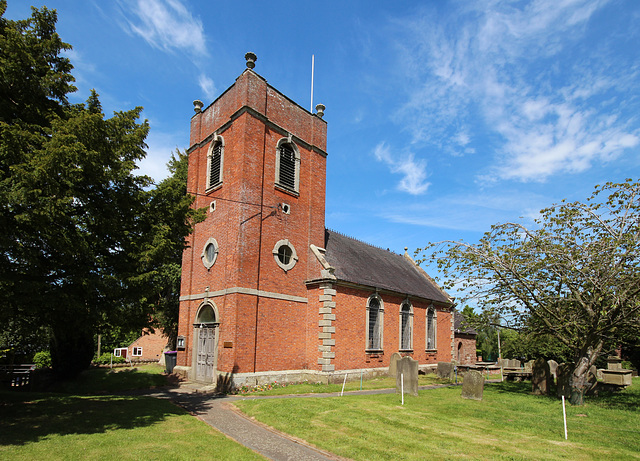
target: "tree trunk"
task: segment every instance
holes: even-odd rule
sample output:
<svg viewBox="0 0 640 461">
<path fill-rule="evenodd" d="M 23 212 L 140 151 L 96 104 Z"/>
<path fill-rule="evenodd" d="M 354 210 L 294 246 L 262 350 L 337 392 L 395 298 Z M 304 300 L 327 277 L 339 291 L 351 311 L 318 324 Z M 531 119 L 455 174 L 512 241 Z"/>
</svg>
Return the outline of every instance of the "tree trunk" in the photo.
<svg viewBox="0 0 640 461">
<path fill-rule="evenodd" d="M 584 397 L 590 386 L 588 379 L 590 367 L 595 361 L 597 354 L 592 348 L 589 348 L 586 353 L 578 359 L 573 368 L 570 382 L 571 392 L 569 400 L 572 405 L 584 405 Z"/>
</svg>

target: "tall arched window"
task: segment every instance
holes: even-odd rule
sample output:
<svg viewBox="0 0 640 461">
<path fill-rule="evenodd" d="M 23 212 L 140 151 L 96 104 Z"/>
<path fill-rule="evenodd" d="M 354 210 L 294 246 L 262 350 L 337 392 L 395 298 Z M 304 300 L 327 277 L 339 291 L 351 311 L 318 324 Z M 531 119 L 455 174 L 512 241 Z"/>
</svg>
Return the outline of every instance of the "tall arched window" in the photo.
<svg viewBox="0 0 640 461">
<path fill-rule="evenodd" d="M 207 179 L 207 189 L 215 187 L 222 183 L 223 163 L 224 145 L 224 141 L 222 137 L 218 135 L 215 135 L 213 140 L 210 145 L 207 157 L 208 168 Z"/>
<path fill-rule="evenodd" d="M 412 306 L 408 301 L 402 304 L 400 312 L 400 350 L 412 350 L 412 337 L 413 317 Z"/>
<path fill-rule="evenodd" d="M 381 299 L 375 295 L 369 298 L 367 306 L 367 350 L 371 350 L 373 351 L 382 349 L 383 319 L 383 308 Z"/>
<path fill-rule="evenodd" d="M 431 304 L 427 310 L 426 345 L 426 350 L 435 350 L 437 346 L 436 343 L 436 316 L 434 307 Z"/>
<path fill-rule="evenodd" d="M 299 192 L 300 155 L 297 146 L 292 142 L 291 137 L 287 138 L 283 138 L 278 142 L 276 162 L 276 185 L 292 192 Z"/>
</svg>

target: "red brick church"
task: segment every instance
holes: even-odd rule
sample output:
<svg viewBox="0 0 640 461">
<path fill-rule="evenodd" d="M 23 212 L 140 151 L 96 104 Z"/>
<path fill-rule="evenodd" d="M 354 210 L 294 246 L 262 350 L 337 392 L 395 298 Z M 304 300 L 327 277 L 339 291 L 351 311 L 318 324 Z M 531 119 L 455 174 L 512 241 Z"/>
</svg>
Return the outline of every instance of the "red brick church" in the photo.
<svg viewBox="0 0 640 461">
<path fill-rule="evenodd" d="M 177 366 L 176 371 L 200 382 L 215 382 L 219 374 L 229 375 L 237 385 L 306 379 L 323 381 L 346 372 L 373 374 L 386 371 L 393 353 L 412 356 L 424 368 L 456 358 L 451 298 L 406 254 L 400 255 L 367 244 L 325 228 L 326 142 L 327 124 L 323 117 L 324 106 L 316 105 L 316 114 L 308 111 L 277 90 L 253 70 L 256 56 L 247 52 L 247 69 L 208 107 L 195 100 L 195 114 L 191 120 L 188 190 L 196 196 L 195 207 L 208 207 L 207 219 L 196 226 L 183 257 Z"/>
</svg>

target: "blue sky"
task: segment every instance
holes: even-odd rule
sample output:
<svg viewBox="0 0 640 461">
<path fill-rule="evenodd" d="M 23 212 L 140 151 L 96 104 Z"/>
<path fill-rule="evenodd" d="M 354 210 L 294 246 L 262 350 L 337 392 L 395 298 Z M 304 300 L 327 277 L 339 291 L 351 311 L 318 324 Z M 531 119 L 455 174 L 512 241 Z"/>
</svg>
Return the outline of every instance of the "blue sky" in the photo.
<svg viewBox="0 0 640 461">
<path fill-rule="evenodd" d="M 162 180 L 172 150 L 187 148 L 194 98 L 209 104 L 245 69 L 244 53 L 254 51 L 258 57 L 255 71 L 303 107 L 310 108 L 311 56 L 315 55 L 314 103 L 326 104 L 325 119 L 328 123 L 328 149 L 326 227 L 398 253 L 444 239 L 475 241 L 494 223 L 519 220 L 529 225 L 540 209 L 563 199 L 584 201 L 596 184 L 640 177 L 640 2 L 632 0 L 444 1 L 302 1 L 124 0 L 120 1 L 48 0 L 41 4 L 58 10 L 58 33 L 74 47 L 70 53 L 78 90 L 72 102 L 85 101 L 92 87 L 99 92 L 105 113 L 142 106 L 150 125 L 148 158 L 141 164 L 141 172 Z M 30 13 L 28 1 L 10 0 L 6 18 L 25 18 Z"/>
</svg>

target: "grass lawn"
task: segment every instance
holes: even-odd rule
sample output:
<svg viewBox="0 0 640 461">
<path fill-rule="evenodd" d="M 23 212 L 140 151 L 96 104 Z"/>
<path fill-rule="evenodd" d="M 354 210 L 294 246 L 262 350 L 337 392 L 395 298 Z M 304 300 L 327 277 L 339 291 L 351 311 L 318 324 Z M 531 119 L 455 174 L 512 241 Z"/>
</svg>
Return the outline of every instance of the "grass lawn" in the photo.
<svg viewBox="0 0 640 461">
<path fill-rule="evenodd" d="M 50 460 L 74 460 L 78 459 L 101 460 L 188 460 L 209 459 L 232 460 L 242 459 L 250 460 L 263 458 L 231 440 L 169 401 L 147 397 L 129 397 L 110 395 L 85 395 L 95 393 L 116 392 L 128 389 L 161 385 L 166 383 L 166 377 L 161 375 L 161 367 L 146 366 L 141 368 L 99 369 L 88 370 L 76 381 L 62 384 L 57 391 L 72 391 L 73 395 L 60 392 L 36 393 L 8 391 L 0 391 L 0 459 L 23 460 L 45 459 Z"/>
<path fill-rule="evenodd" d="M 622 392 L 588 399 L 586 405 L 579 407 L 567 406 L 568 441 L 564 439 L 562 404 L 557 398 L 530 395 L 531 382 L 486 384 L 483 401 L 464 400 L 460 397 L 461 387 L 452 387 L 421 391 L 418 397 L 405 396 L 405 405 L 401 406 L 400 395 L 349 396 L 325 398 L 248 400 L 235 403 L 241 410 L 260 421 L 342 456 L 359 460 L 394 459 L 563 459 L 567 460 L 640 459 L 640 381 L 635 377 L 633 386 Z"/>
<path fill-rule="evenodd" d="M 294 384 L 290 385 L 275 383 L 254 387 L 242 387 L 238 390 L 238 394 L 265 395 L 288 395 L 341 392 L 343 387 L 343 383 L 323 384 L 306 382 L 304 383 Z M 347 381 L 344 386 L 344 392 L 354 391 L 362 389 L 366 390 L 396 388 L 396 378 L 392 378 L 387 376 L 382 376 L 361 382 L 360 380 Z M 435 374 L 419 375 L 419 386 L 435 385 L 440 384 L 447 384 L 451 381 L 438 378 Z M 463 378 L 458 378 L 459 382 Z"/>
</svg>

